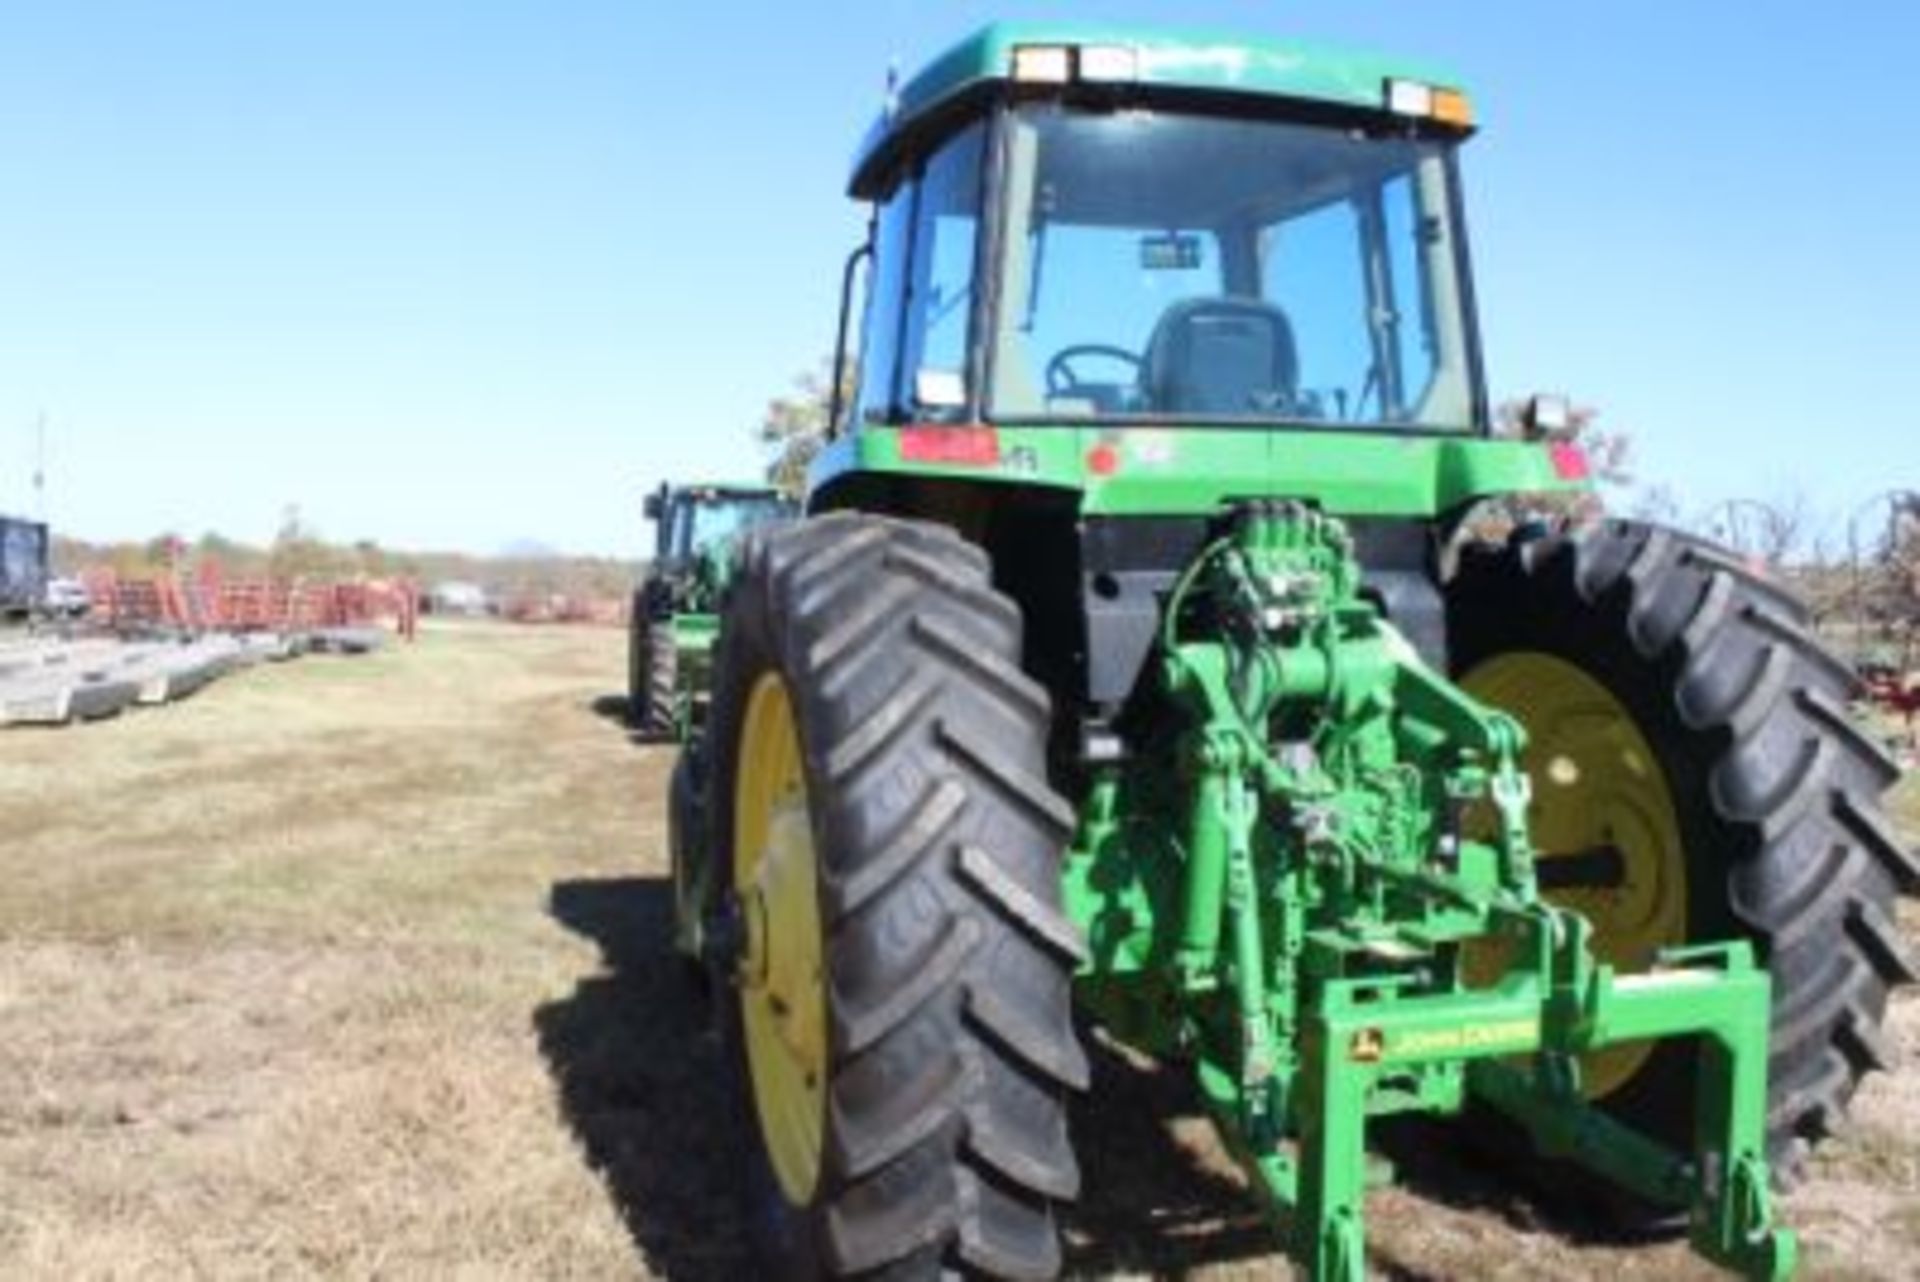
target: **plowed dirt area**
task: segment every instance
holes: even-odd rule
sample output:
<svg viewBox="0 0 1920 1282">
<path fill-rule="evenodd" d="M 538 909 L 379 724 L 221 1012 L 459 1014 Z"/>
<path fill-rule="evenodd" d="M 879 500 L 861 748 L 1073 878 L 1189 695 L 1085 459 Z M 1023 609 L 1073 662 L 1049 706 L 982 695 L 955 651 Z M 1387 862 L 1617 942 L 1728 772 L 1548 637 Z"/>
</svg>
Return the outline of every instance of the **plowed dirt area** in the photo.
<svg viewBox="0 0 1920 1282">
<path fill-rule="evenodd" d="M 666 945 L 669 908 L 663 802 L 671 750 L 633 744 L 620 724 L 624 641 L 614 630 L 480 625 L 429 629 L 418 644 L 357 661 L 315 661 L 242 673 L 181 704 L 106 724 L 0 736 L 0 1278 L 732 1278 L 752 1276 L 733 1195 L 737 1148 L 716 1040 Z M 1101 1052 L 1096 1084 L 1076 1119 L 1087 1193 L 1067 1227 L 1074 1276 L 1286 1277 L 1256 1211 L 1206 1129 L 1180 1076 Z M 1423 1131 L 1396 1139 L 1404 1184 L 1369 1200 L 1374 1271 L 1385 1278 L 1658 1279 L 1711 1276 L 1673 1243 L 1622 1241 Z M 1823 1152 L 1815 1181 L 1787 1201 L 1814 1277 L 1895 1279 L 1920 1270 L 1920 1003 L 1903 995 L 1890 1014 L 1902 1066 L 1862 1089 L 1849 1135 Z M 1909 833 L 1920 818 L 1920 792 L 1909 781 L 1897 801 Z"/>
</svg>

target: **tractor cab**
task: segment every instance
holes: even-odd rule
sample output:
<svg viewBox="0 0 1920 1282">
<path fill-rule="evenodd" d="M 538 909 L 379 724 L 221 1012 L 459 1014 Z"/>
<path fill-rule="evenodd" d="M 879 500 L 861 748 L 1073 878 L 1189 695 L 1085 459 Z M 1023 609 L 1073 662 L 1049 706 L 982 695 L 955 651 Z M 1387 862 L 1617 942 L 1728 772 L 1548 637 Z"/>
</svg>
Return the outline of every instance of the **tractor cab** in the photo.
<svg viewBox="0 0 1920 1282">
<path fill-rule="evenodd" d="M 1470 104 L 1447 75 L 1352 57 L 1310 56 L 1297 45 L 1247 46 L 1052 27 L 997 26 L 977 34 L 908 83 L 857 159 L 851 191 L 874 207 L 857 375 L 835 421 L 839 428 L 894 424 L 1257 424 L 1425 433 L 1475 433 L 1487 423 L 1454 152 L 1470 132 Z"/>
<path fill-rule="evenodd" d="M 656 562 L 683 563 L 695 558 L 702 549 L 724 547 L 735 535 L 758 524 L 791 516 L 792 504 L 776 491 L 768 488 L 719 485 L 670 486 L 665 484 L 646 498 L 645 517 L 656 524 Z"/>
</svg>

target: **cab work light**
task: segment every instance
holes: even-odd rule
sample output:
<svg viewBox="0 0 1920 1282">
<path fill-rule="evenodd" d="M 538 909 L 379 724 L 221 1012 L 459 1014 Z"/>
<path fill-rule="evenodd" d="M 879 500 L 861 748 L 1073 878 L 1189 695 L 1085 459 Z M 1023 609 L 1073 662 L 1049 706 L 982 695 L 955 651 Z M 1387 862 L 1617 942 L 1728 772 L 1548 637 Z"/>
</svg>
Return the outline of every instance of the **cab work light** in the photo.
<svg viewBox="0 0 1920 1282">
<path fill-rule="evenodd" d="M 1041 84 L 1066 84 L 1072 79 L 1072 66 L 1071 49 L 1066 46 L 1019 46 L 1012 51 L 1011 77 L 1015 82 Z"/>
<path fill-rule="evenodd" d="M 1014 47 L 1011 57 L 1011 78 L 1019 84 L 1066 84 L 1076 81 L 1092 84 L 1130 83 L 1138 78 L 1138 61 L 1134 49 L 1124 46 L 1072 46 L 1030 45 Z"/>
<path fill-rule="evenodd" d="M 1433 93 L 1431 86 L 1418 82 L 1394 79 L 1387 81 L 1386 96 L 1388 109 L 1396 114 L 1419 117 L 1426 117 L 1432 115 Z"/>
<path fill-rule="evenodd" d="M 1432 94 L 1432 118 L 1447 124 L 1464 127 L 1472 124 L 1472 114 L 1471 103 L 1464 93 L 1455 89 L 1435 88 Z"/>
<path fill-rule="evenodd" d="M 1137 58 L 1133 48 L 1122 46 L 1084 46 L 1079 51 L 1079 78 L 1083 81 L 1095 83 L 1110 83 L 1131 82 L 1138 78 Z"/>
</svg>

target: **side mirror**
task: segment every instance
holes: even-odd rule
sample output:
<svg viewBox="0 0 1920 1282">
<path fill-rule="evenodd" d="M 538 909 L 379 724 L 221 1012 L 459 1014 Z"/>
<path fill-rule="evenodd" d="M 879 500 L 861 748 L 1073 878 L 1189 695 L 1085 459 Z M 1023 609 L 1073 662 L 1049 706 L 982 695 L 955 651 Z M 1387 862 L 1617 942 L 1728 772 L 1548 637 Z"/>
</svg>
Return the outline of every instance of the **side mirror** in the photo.
<svg viewBox="0 0 1920 1282">
<path fill-rule="evenodd" d="M 1571 401 L 1565 395 L 1535 394 L 1527 401 L 1521 420 L 1523 435 L 1530 441 L 1562 436 L 1573 427 L 1573 413 Z"/>
<path fill-rule="evenodd" d="M 874 254 L 877 218 L 875 223 L 870 223 L 867 239 L 850 253 L 844 265 L 835 341 L 825 436 L 830 441 L 838 435 L 844 410 L 844 383 L 847 371 L 847 343 L 854 288 L 862 263 L 867 264 L 869 275 Z"/>
<path fill-rule="evenodd" d="M 659 490 L 647 495 L 643 505 L 643 514 L 647 520 L 659 522 L 665 514 L 667 487 L 663 484 Z"/>
</svg>

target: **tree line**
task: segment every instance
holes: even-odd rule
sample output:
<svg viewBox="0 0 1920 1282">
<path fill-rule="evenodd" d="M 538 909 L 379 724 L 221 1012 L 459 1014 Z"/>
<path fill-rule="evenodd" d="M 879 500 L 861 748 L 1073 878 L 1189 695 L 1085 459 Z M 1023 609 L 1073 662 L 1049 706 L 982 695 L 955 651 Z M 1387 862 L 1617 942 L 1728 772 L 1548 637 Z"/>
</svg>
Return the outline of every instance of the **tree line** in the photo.
<svg viewBox="0 0 1920 1282">
<path fill-rule="evenodd" d="M 121 578 L 136 579 L 176 574 L 193 579 L 216 571 L 226 579 L 323 580 L 349 581 L 404 578 L 426 586 L 448 581 L 471 582 L 496 597 L 560 594 L 576 597 L 623 597 L 631 590 L 638 568 L 632 561 L 609 557 L 550 555 L 480 555 L 455 551 L 415 551 L 391 549 L 374 540 L 330 541 L 294 507 L 289 507 L 271 544 L 251 544 L 210 530 L 191 539 L 171 530 L 145 540 L 97 542 L 55 535 L 50 555 L 55 574 L 78 575 L 95 568 L 109 569 Z"/>
</svg>

